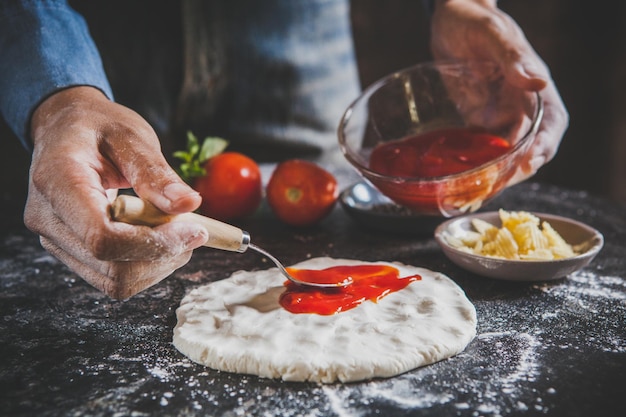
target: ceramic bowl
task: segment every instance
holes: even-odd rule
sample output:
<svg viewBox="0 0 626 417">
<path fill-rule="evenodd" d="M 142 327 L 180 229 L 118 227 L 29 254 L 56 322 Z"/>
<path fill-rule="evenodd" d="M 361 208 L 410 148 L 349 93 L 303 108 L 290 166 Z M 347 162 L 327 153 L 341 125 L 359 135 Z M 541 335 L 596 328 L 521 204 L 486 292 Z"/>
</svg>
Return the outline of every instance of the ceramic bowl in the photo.
<svg viewBox="0 0 626 417">
<path fill-rule="evenodd" d="M 548 281 L 562 278 L 588 265 L 603 247 L 604 239 L 602 234 L 593 228 L 583 223 L 568 218 L 555 215 L 540 213 L 531 213 L 543 220 L 547 221 L 570 245 L 580 247 L 579 255 L 573 257 L 556 260 L 537 261 L 525 260 L 508 260 L 477 255 L 465 252 L 450 245 L 445 235 L 458 233 L 459 230 L 472 230 L 471 222 L 473 218 L 479 218 L 501 228 L 500 218 L 498 212 L 484 212 L 463 216 L 443 222 L 435 229 L 435 239 L 448 259 L 460 267 L 476 274 L 496 279 L 516 281 Z"/>
</svg>

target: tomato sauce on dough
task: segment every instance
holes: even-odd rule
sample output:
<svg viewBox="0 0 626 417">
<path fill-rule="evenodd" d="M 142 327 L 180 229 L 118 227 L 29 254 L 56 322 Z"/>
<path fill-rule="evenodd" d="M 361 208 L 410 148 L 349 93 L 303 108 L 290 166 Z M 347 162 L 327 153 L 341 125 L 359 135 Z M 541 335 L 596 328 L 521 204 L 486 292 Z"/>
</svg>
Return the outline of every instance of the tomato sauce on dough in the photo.
<svg viewBox="0 0 626 417">
<path fill-rule="evenodd" d="M 314 313 L 322 315 L 330 315 L 349 310 L 368 300 L 376 302 L 391 293 L 401 290 L 413 282 L 421 279 L 421 275 L 412 275 L 402 278 L 398 269 L 389 265 L 375 265 L 367 264 L 352 266 L 337 266 L 319 270 L 287 268 L 288 273 L 304 282 L 341 282 L 348 278 L 352 280 L 351 284 L 344 287 L 328 288 L 302 286 L 289 281 L 285 283 L 286 289 L 280 297 L 279 302 L 282 307 L 293 313 Z"/>
</svg>

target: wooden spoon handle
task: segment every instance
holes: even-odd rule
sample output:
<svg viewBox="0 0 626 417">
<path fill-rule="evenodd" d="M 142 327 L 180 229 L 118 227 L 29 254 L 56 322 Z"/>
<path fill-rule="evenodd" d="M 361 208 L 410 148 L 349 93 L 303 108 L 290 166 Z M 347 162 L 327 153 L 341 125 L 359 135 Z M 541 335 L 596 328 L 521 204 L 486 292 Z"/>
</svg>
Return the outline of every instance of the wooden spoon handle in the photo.
<svg viewBox="0 0 626 417">
<path fill-rule="evenodd" d="M 169 222 L 190 222 L 202 225 L 208 232 L 209 238 L 205 245 L 209 247 L 214 248 L 237 252 L 244 252 L 248 247 L 250 241 L 250 237 L 248 233 L 236 227 L 208 217 L 193 213 L 187 213 L 176 215 L 166 214 L 148 202 L 137 197 L 126 195 L 120 195 L 114 201 L 111 206 L 111 215 L 114 220 L 135 225 L 141 225 L 154 227 Z"/>
</svg>

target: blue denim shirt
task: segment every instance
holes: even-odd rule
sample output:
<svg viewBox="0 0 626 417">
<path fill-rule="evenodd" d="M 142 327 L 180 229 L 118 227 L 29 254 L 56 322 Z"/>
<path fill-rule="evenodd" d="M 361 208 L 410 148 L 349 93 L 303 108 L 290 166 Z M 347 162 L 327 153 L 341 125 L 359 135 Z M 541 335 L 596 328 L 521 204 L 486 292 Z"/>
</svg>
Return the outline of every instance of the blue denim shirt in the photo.
<svg viewBox="0 0 626 417">
<path fill-rule="evenodd" d="M 272 143 L 279 146 L 301 146 L 305 149 L 318 148 L 322 150 L 336 148 L 336 129 L 342 113 L 359 92 L 360 88 L 351 32 L 349 0 L 310 0 L 304 1 L 282 0 L 214 0 L 223 2 L 232 31 L 228 32 L 229 66 L 231 84 L 228 90 L 228 133 L 240 138 L 250 145 Z M 106 77 L 100 56 L 83 18 L 70 8 L 66 0 L 1 0 L 0 5 L 0 112 L 25 145 L 29 147 L 29 121 L 33 111 L 42 100 L 60 89 L 77 85 L 91 85 L 100 89 L 112 99 L 113 95 Z"/>
<path fill-rule="evenodd" d="M 91 85 L 100 89 L 111 98 L 113 97 L 97 48 L 91 38 L 85 21 L 69 7 L 65 0 L 1 0 L 0 5 L 0 112 L 9 125 L 26 147 L 31 148 L 29 136 L 29 122 L 33 111 L 42 100 L 60 89 L 78 85 Z"/>
</svg>

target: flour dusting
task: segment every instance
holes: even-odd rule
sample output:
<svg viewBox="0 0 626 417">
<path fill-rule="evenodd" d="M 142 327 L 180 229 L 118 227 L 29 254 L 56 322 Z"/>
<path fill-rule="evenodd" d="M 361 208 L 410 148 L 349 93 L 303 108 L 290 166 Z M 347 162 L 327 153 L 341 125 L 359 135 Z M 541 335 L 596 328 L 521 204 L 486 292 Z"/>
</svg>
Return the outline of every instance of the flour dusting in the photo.
<svg viewBox="0 0 626 417">
<path fill-rule="evenodd" d="M 562 320 L 569 318 L 573 320 L 589 321 L 589 327 L 585 333 L 578 332 L 575 336 L 576 344 L 569 343 L 557 345 L 562 349 L 579 349 L 590 348 L 613 353 L 626 353 L 626 341 L 622 335 L 621 331 L 626 325 L 626 280 L 620 277 L 600 275 L 594 272 L 582 270 L 571 275 L 563 282 L 556 284 L 536 284 L 535 288 L 551 298 L 550 304 L 554 309 L 542 313 L 542 318 L 548 322 Z M 609 312 L 621 311 L 622 321 L 608 321 Z M 597 331 L 598 328 L 604 328 L 601 332 Z M 559 340 L 557 336 L 553 338 Z"/>
<path fill-rule="evenodd" d="M 625 342 L 621 336 L 624 323 L 604 323 L 606 311 L 617 311 L 626 319 L 626 286 L 621 278 L 601 275 L 588 271 L 582 271 L 558 282 L 528 285 L 528 295 L 516 299 L 500 300 L 474 300 L 478 316 L 478 334 L 464 351 L 448 359 L 387 379 L 379 379 L 349 384 L 324 384 L 284 382 L 252 376 L 221 372 L 200 366 L 180 354 L 171 344 L 155 345 L 155 349 L 120 349 L 109 356 L 106 370 L 98 361 L 78 364 L 75 378 L 106 373 L 120 376 L 118 386 L 101 398 L 102 403 L 113 398 L 131 403 L 139 398 L 152 403 L 166 415 L 174 410 L 192 415 L 214 414 L 212 410 L 229 409 L 219 416 L 230 417 L 251 415 L 297 417 L 365 417 L 379 415 L 405 415 L 424 412 L 430 415 L 445 415 L 473 416 L 497 417 L 521 413 L 550 414 L 563 387 L 552 382 L 551 355 L 573 356 L 572 367 L 582 355 L 606 352 L 626 353 Z M 156 339 L 156 333 L 172 330 L 147 325 L 132 331 L 146 340 Z M 575 325 L 567 335 L 561 334 L 564 323 Z M 122 375 L 135 375 L 136 382 L 129 383 Z M 528 298 L 541 297 L 542 303 L 529 303 Z M 605 331 L 597 332 L 598 322 Z"/>
<path fill-rule="evenodd" d="M 626 301 L 626 280 L 620 277 L 606 276 L 602 276 L 590 271 L 583 270 L 575 273 L 569 276 L 566 285 L 559 285 L 539 284 L 535 287 L 551 295 L 568 299 L 579 298 L 577 297 L 596 299 L 612 299 Z"/>
</svg>

